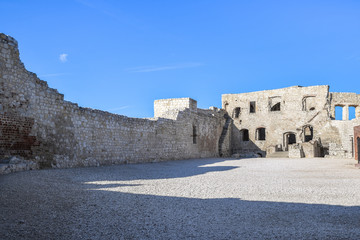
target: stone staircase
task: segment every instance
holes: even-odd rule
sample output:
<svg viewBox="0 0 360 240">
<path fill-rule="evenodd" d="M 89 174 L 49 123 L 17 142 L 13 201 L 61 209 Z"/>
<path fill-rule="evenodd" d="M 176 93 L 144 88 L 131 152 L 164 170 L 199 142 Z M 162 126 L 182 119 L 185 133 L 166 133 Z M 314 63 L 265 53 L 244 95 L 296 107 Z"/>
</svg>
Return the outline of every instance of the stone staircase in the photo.
<svg viewBox="0 0 360 240">
<path fill-rule="evenodd" d="M 287 151 L 278 151 L 280 152 L 275 152 L 266 156 L 268 158 L 289 158 L 289 152 Z"/>
</svg>

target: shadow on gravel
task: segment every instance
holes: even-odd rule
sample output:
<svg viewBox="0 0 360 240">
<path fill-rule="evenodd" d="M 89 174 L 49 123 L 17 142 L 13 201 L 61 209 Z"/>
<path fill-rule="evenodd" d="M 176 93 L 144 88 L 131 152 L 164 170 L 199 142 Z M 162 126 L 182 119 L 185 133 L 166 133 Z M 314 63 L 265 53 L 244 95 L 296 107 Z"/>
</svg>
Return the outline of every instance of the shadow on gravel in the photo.
<svg viewBox="0 0 360 240">
<path fill-rule="evenodd" d="M 227 171 L 235 168 L 230 166 L 201 166 L 205 164 L 220 163 L 219 159 L 205 160 L 167 162 L 152 164 L 113 166 L 101 168 L 91 168 L 26 172 L 0 177 L 0 239 L 100 239 L 360 239 L 360 206 L 347 207 L 322 204 L 313 204 L 261 201 L 250 201 L 232 198 L 205 199 L 137 194 L 99 190 L 86 190 L 90 186 L 84 182 L 115 180 L 131 180 L 135 172 L 139 173 L 141 165 L 144 176 L 134 178 L 136 179 L 177 178 L 202 174 L 215 171 Z M 137 184 L 109 184 L 104 187 L 133 186 Z"/>
<path fill-rule="evenodd" d="M 162 162 L 138 164 L 117 165 L 109 166 L 102 166 L 100 172 L 98 167 L 69 169 L 68 171 L 73 172 L 78 176 L 77 180 L 82 182 L 101 181 L 115 181 L 138 180 L 144 179 L 148 180 L 153 179 L 158 179 L 181 178 L 205 174 L 211 172 L 220 172 L 227 171 L 240 167 L 236 166 L 203 166 L 206 165 L 217 164 L 230 159 L 193 159 L 191 160 L 182 160 Z M 61 174 L 68 174 L 61 172 L 64 170 L 55 170 Z M 84 174 L 88 177 L 83 180 L 81 178 Z"/>
<path fill-rule="evenodd" d="M 315 204 L 256 201 L 246 201 L 239 199 L 224 198 L 216 199 L 204 199 L 145 195 L 104 191 L 88 191 L 75 189 L 70 186 L 65 186 L 55 190 L 51 189 L 45 194 L 37 193 L 37 189 L 32 190 L 33 194 L 14 192 L 7 193 L 5 198 L 1 196 L 1 223 L 0 236 L 4 239 L 124 239 L 360 239 L 360 207 L 350 207 Z M 20 193 L 22 200 L 14 203 L 11 199 L 18 198 Z"/>
</svg>

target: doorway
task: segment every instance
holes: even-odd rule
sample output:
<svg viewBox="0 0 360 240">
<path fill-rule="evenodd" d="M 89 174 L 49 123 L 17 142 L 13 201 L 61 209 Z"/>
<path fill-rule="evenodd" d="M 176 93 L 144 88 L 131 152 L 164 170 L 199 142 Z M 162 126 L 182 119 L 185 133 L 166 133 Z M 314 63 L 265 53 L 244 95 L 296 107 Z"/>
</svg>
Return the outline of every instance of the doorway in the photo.
<svg viewBox="0 0 360 240">
<path fill-rule="evenodd" d="M 288 146 L 289 144 L 293 144 L 296 143 L 296 137 L 295 133 L 291 132 L 286 132 L 288 133 L 284 133 L 284 151 L 288 151 Z"/>
</svg>

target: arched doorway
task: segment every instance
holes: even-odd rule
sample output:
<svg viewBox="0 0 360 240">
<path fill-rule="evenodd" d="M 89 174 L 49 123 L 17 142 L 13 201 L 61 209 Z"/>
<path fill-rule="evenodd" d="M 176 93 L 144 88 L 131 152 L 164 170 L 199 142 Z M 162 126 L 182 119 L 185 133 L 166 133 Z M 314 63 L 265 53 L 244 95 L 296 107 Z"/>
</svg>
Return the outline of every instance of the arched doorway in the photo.
<svg viewBox="0 0 360 240">
<path fill-rule="evenodd" d="M 284 151 L 288 151 L 288 146 L 289 144 L 293 144 L 296 143 L 296 134 L 292 132 L 287 132 L 283 134 L 284 150 Z"/>
<path fill-rule="evenodd" d="M 308 142 L 312 140 L 313 138 L 313 127 L 309 125 L 307 125 L 303 127 L 303 140 L 304 142 Z"/>
</svg>

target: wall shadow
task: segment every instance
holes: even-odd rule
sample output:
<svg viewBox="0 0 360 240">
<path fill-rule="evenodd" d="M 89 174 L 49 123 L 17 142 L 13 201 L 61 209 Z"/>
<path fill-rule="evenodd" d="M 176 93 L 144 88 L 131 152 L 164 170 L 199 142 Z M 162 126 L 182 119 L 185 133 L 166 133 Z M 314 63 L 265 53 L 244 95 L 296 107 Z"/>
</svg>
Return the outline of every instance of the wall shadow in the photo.
<svg viewBox="0 0 360 240">
<path fill-rule="evenodd" d="M 152 179 L 159 179 L 182 178 L 205 174 L 211 172 L 218 172 L 227 171 L 240 167 L 238 166 L 204 166 L 223 162 L 230 159 L 218 158 L 211 159 L 198 159 L 184 160 L 168 161 L 153 163 L 129 164 L 124 165 L 102 166 L 102 171 L 99 171 L 97 167 L 79 168 L 72 169 L 76 172 L 76 176 L 79 171 L 79 181 L 99 181 L 99 179 L 110 181 L 124 181 L 129 180 Z M 81 175 L 88 175 L 87 179 L 80 179 Z M 49 171 L 61 172 L 63 170 L 56 170 L 50 169 Z M 141 175 L 135 173 L 139 172 L 141 170 Z"/>
<path fill-rule="evenodd" d="M 160 195 L 163 189 L 159 188 L 159 195 L 130 193 L 125 190 L 142 184 L 106 184 L 106 181 L 144 179 L 178 178 L 203 174 L 215 171 L 228 171 L 235 168 L 231 166 L 215 166 L 201 167 L 202 165 L 223 162 L 220 158 L 200 160 L 167 162 L 152 164 L 124 165 L 98 168 L 87 168 L 22 172 L 0 177 L 0 236 L 4 239 L 126 239 L 360 239 L 360 206 L 347 206 L 266 201 L 251 201 L 239 198 L 218 198 L 210 199 L 168 196 Z M 180 186 L 180 191 L 192 192 L 191 185 Z M 117 192 L 99 189 L 117 187 L 121 189 Z M 144 176 L 134 177 L 134 172 L 139 172 L 141 166 Z M 204 191 L 211 193 L 212 189 L 209 185 Z M 105 181 L 105 185 L 89 183 Z M 183 171 L 176 172 L 178 166 L 182 166 Z M 172 184 L 165 186 L 171 188 Z"/>
</svg>

